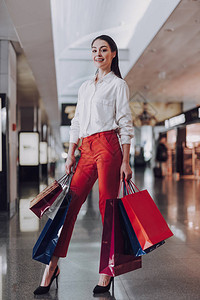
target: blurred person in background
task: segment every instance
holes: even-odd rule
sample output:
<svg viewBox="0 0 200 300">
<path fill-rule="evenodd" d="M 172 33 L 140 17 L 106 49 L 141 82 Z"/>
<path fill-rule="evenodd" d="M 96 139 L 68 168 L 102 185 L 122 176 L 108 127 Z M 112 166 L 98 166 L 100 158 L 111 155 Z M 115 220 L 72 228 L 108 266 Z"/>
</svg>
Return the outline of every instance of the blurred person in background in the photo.
<svg viewBox="0 0 200 300">
<path fill-rule="evenodd" d="M 168 150 L 166 144 L 166 137 L 162 136 L 159 140 L 156 149 L 156 161 L 158 164 L 158 166 L 154 168 L 154 173 L 155 177 L 163 177 L 166 173 L 166 167 L 165 163 L 167 162 L 168 158 Z"/>
</svg>

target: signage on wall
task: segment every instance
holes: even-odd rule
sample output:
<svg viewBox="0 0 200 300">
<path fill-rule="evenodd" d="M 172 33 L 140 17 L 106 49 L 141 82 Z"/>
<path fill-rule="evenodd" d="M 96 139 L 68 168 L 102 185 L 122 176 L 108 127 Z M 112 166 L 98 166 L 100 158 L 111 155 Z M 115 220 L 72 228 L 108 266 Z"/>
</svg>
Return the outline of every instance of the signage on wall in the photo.
<svg viewBox="0 0 200 300">
<path fill-rule="evenodd" d="M 198 120 L 198 108 L 193 108 L 195 109 L 190 110 L 186 112 L 185 111 L 186 122 L 190 122 L 193 121 Z"/>
<path fill-rule="evenodd" d="M 165 127 L 168 128 L 179 125 L 185 123 L 185 114 L 182 114 L 171 118 L 167 120 L 165 120 Z"/>
<path fill-rule="evenodd" d="M 63 103 L 62 106 L 61 115 L 62 113 L 61 118 L 61 125 L 68 126 L 72 125 L 71 124 L 71 121 L 73 118 L 75 114 L 76 104 L 74 103 Z"/>
<path fill-rule="evenodd" d="M 198 107 L 191 110 L 187 111 L 186 112 L 176 116 L 169 119 L 165 120 L 165 127 L 168 128 L 173 127 L 178 125 L 191 123 L 197 121 L 199 121 L 200 115 L 200 107 Z"/>
<path fill-rule="evenodd" d="M 20 132 L 19 135 L 19 162 L 20 166 L 38 166 L 39 164 L 39 133 L 37 132 Z"/>
<path fill-rule="evenodd" d="M 47 155 L 48 151 L 48 147 L 47 142 L 40 142 L 40 164 L 47 164 L 48 162 L 48 153 Z"/>
</svg>

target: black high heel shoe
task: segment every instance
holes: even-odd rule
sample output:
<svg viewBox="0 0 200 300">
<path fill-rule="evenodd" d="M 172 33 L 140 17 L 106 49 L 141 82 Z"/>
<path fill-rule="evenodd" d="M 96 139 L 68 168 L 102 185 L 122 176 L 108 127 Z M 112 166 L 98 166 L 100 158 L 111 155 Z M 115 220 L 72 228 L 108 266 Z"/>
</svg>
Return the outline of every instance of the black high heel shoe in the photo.
<svg viewBox="0 0 200 300">
<path fill-rule="evenodd" d="M 58 270 L 58 266 L 57 266 L 52 277 L 49 285 L 47 286 L 39 286 L 34 292 L 35 295 L 39 295 L 48 293 L 50 289 L 51 285 L 55 278 L 56 280 L 56 286 L 58 289 L 58 277 L 60 273 L 59 272 L 56 276 L 56 274 Z"/>
<path fill-rule="evenodd" d="M 96 286 L 93 291 L 94 294 L 100 294 L 108 292 L 110 288 L 112 281 L 114 285 L 114 277 L 111 277 L 109 284 L 106 286 L 102 286 L 96 285 Z"/>
</svg>

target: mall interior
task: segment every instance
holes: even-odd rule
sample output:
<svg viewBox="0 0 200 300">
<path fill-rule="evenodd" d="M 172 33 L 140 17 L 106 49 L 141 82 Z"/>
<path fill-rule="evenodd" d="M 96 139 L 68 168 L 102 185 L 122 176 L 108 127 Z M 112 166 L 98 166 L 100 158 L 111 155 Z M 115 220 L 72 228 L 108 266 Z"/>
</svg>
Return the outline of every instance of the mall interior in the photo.
<svg viewBox="0 0 200 300">
<path fill-rule="evenodd" d="M 0 300 L 34 299 L 85 300 L 93 299 L 140 300 L 158 299 L 169 300 L 190 300 L 200 299 L 200 123 L 200 0 L 100 0 L 96 1 L 84 0 L 17 0 L 0 0 Z M 142 257 L 142 268 L 116 277 L 111 290 L 101 295 L 93 295 L 93 288 L 98 283 L 102 228 L 98 202 L 99 198 L 97 181 L 91 191 L 78 216 L 67 257 L 59 260 L 60 272 L 57 289 L 54 281 L 47 295 L 34 296 L 33 291 L 40 284 L 45 265 L 32 259 L 32 250 L 47 220 L 46 215 L 40 219 L 29 209 L 30 203 L 41 191 L 65 174 L 65 163 L 69 146 L 70 124 L 75 112 L 79 87 L 86 80 L 93 78 L 96 70 L 91 59 L 91 40 L 102 34 L 110 35 L 118 44 L 120 71 L 130 90 L 130 97 L 129 101 L 134 129 L 134 137 L 131 142 L 130 163 L 133 173 L 132 180 L 141 191 L 147 189 L 174 235 L 161 247 Z M 167 158 L 162 162 L 157 159 L 157 146 L 161 138 L 167 148 Z M 77 149 L 76 156 L 78 161 L 80 153 Z"/>
</svg>

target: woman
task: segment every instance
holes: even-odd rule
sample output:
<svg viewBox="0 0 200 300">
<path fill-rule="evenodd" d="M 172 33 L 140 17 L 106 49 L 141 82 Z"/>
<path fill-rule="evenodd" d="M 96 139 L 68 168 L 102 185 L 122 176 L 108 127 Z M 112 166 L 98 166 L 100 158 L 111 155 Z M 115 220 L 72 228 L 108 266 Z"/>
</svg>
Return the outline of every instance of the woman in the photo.
<svg viewBox="0 0 200 300">
<path fill-rule="evenodd" d="M 34 294 L 42 294 L 48 292 L 52 282 L 55 278 L 57 279 L 60 271 L 57 265 L 59 257 L 66 257 L 67 251 L 77 215 L 82 205 L 86 199 L 95 182 L 98 177 L 99 183 L 99 205 L 102 221 L 104 221 L 104 215 L 106 199 L 117 198 L 120 180 L 124 177 L 128 180 L 132 177 L 132 172 L 129 163 L 130 141 L 133 136 L 133 131 L 130 111 L 128 102 L 129 98 L 129 91 L 126 83 L 121 76 L 118 64 L 118 50 L 116 45 L 112 38 L 103 34 L 92 41 L 92 58 L 97 70 L 95 78 L 84 82 L 79 89 L 77 106 L 75 115 L 72 121 L 70 135 L 70 145 L 65 169 L 68 175 L 76 164 L 74 153 L 81 137 L 82 143 L 80 148 L 81 156 L 72 179 L 71 185 L 72 197 L 69 210 L 57 245 L 49 266 L 46 267 L 40 287 L 35 290 Z M 101 274 L 98 285 L 94 289 L 93 293 L 101 293 L 109 290 L 112 278 L 105 274 Z M 120 147 L 118 135 L 120 139 L 122 147 Z"/>
</svg>

